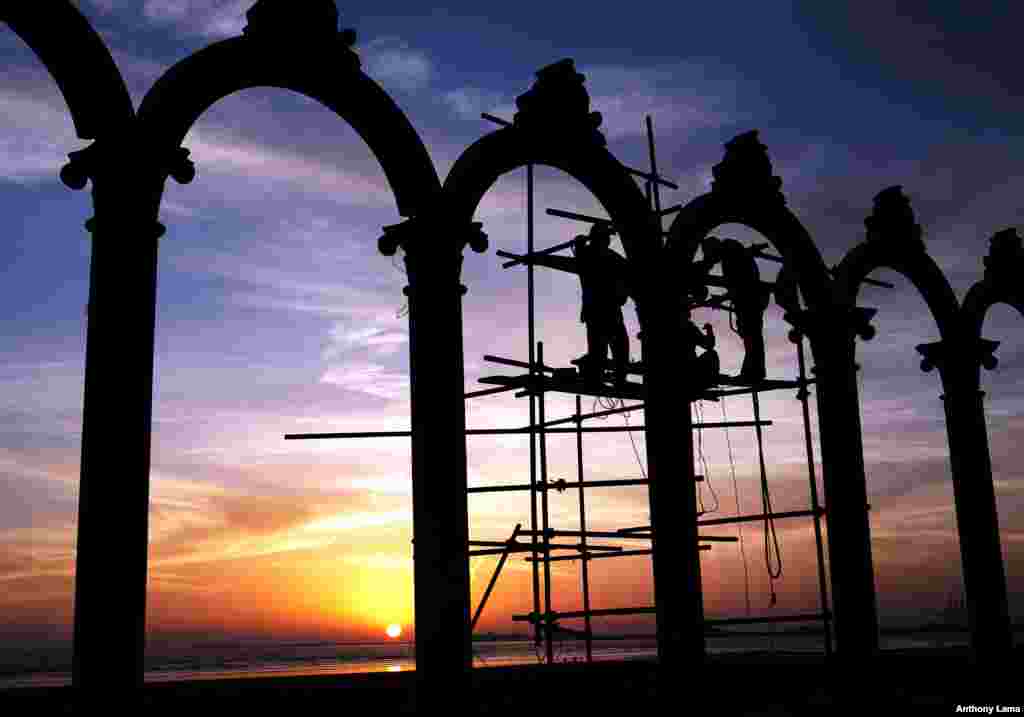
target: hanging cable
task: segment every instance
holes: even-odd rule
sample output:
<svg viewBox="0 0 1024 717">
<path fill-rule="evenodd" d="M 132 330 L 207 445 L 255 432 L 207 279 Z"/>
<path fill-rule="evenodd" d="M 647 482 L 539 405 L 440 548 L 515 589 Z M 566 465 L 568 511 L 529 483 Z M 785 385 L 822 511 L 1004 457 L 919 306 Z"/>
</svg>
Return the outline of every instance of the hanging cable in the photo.
<svg viewBox="0 0 1024 717">
<path fill-rule="evenodd" d="M 647 475 L 642 460 L 631 431 L 627 431 L 635 457 L 643 479 L 647 481 Z M 622 413 L 626 426 L 629 427 L 629 413 Z M 624 406 L 624 401 L 622 401 L 622 402 Z"/>
<path fill-rule="evenodd" d="M 746 613 L 749 617 L 751 611 L 750 579 L 745 550 L 745 545 L 742 526 L 742 522 L 737 522 L 737 527 L 739 548 L 743 565 L 745 605 Z M 731 476 L 736 502 L 736 517 L 742 515 L 738 484 L 736 477 L 735 464 L 728 425 L 724 428 L 728 452 Z M 728 423 L 724 395 L 721 399 L 721 406 L 723 423 Z"/>
<path fill-rule="evenodd" d="M 756 389 L 752 394 L 755 428 L 757 439 L 761 485 L 762 503 L 764 518 L 764 528 L 763 537 L 765 561 L 769 579 L 770 603 L 773 607 L 777 602 L 777 596 L 774 586 L 774 581 L 781 578 L 783 568 L 778 536 L 773 515 L 770 492 L 768 487 L 763 445 L 763 433 L 759 422 L 760 416 L 758 393 Z M 772 557 L 774 552 L 775 567 L 772 564 Z"/>
<path fill-rule="evenodd" d="M 717 512 L 720 508 L 720 504 L 718 496 L 713 487 L 711 480 L 711 475 L 703 447 L 702 432 L 700 426 L 704 421 L 701 401 L 697 401 L 694 405 L 696 410 L 698 427 L 697 430 L 698 458 L 704 478 L 703 484 L 698 483 L 698 502 L 701 513 L 712 513 Z M 703 502 L 702 487 L 705 483 L 714 501 L 713 507 L 706 510 Z"/>
</svg>

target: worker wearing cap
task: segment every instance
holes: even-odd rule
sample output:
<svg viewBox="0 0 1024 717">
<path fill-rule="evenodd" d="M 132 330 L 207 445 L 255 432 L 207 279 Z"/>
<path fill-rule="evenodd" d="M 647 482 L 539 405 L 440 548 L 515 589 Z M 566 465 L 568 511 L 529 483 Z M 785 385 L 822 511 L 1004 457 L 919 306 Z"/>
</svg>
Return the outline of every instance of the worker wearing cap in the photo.
<svg viewBox="0 0 1024 717">
<path fill-rule="evenodd" d="M 595 224 L 588 235 L 579 235 L 573 248 L 581 283 L 581 321 L 586 324 L 588 352 L 580 361 L 584 380 L 600 383 L 606 358 L 610 348 L 616 384 L 625 384 L 629 357 L 628 337 L 622 310 L 630 294 L 628 277 L 629 267 L 625 258 L 610 248 L 610 232 L 607 226 Z"/>
<path fill-rule="evenodd" d="M 721 263 L 723 279 L 732 302 L 736 323 L 736 331 L 743 341 L 745 353 L 739 377 L 747 382 L 758 383 L 766 376 L 763 325 L 764 312 L 768 305 L 770 293 L 761 282 L 758 268 L 753 255 L 742 243 L 734 239 L 721 239 L 710 235 L 702 241 L 703 259 L 698 265 L 700 273 L 706 273 L 714 264 Z"/>
</svg>

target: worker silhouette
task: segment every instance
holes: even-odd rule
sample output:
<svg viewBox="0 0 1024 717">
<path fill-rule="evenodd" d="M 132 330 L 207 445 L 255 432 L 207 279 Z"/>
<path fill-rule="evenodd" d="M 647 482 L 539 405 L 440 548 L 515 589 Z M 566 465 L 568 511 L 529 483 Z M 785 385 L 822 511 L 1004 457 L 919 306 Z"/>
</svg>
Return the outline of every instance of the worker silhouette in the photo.
<svg viewBox="0 0 1024 717">
<path fill-rule="evenodd" d="M 711 324 L 705 323 L 702 330 L 693 321 L 687 321 L 687 330 L 693 345 L 704 350 L 702 354 L 698 355 L 694 354 L 690 356 L 690 364 L 688 373 L 691 379 L 694 392 L 701 392 L 717 384 L 720 371 L 720 361 L 716 349 L 716 338 Z"/>
<path fill-rule="evenodd" d="M 702 241 L 703 259 L 698 264 L 700 272 L 704 275 L 713 266 L 720 262 L 722 266 L 722 274 L 728 295 L 731 300 L 736 321 L 735 331 L 743 341 L 745 353 L 739 377 L 743 381 L 755 383 L 764 379 L 766 374 L 763 323 L 764 312 L 769 303 L 770 291 L 761 283 L 759 271 L 752 252 L 737 240 L 708 236 Z"/>
<path fill-rule="evenodd" d="M 594 224 L 587 237 L 579 236 L 572 249 L 578 262 L 581 285 L 581 320 L 587 327 L 588 352 L 581 360 L 581 372 L 586 382 L 600 382 L 609 349 L 611 353 L 616 385 L 625 385 L 629 356 L 628 334 L 626 330 L 622 309 L 630 295 L 629 280 L 629 267 L 625 258 L 610 248 L 610 230 L 602 225 Z"/>
<path fill-rule="evenodd" d="M 581 284 L 581 322 L 586 324 L 588 350 L 586 354 L 573 362 L 580 366 L 581 375 L 586 383 L 602 383 L 605 366 L 610 349 L 616 385 L 625 385 L 629 359 L 629 344 L 622 309 L 631 293 L 629 279 L 629 265 L 624 257 L 610 248 L 610 226 L 595 223 L 587 235 L 578 235 L 572 245 L 574 257 L 540 255 L 529 258 L 533 263 L 577 274 Z"/>
</svg>

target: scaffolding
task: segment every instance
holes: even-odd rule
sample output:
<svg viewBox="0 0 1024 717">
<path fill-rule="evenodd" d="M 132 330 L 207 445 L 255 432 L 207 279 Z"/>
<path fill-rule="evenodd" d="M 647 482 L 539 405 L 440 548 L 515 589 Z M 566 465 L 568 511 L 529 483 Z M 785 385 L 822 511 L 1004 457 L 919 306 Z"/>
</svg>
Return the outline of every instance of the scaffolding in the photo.
<svg viewBox="0 0 1024 717">
<path fill-rule="evenodd" d="M 499 556 L 499 560 L 472 616 L 471 627 L 474 631 L 510 555 L 526 553 L 531 567 L 532 611 L 512 616 L 513 621 L 530 623 L 537 648 L 543 648 L 542 662 L 555 663 L 554 645 L 556 634 L 583 640 L 586 662 L 594 661 L 592 618 L 654 614 L 654 605 L 593 609 L 591 602 L 590 561 L 620 557 L 651 555 L 652 526 L 628 526 L 611 532 L 587 529 L 586 489 L 649 485 L 641 463 L 642 478 L 587 480 L 584 468 L 583 436 L 587 433 L 629 433 L 645 431 L 645 425 L 628 423 L 629 413 L 644 409 L 645 385 L 631 380 L 614 386 L 584 382 L 574 367 L 560 368 L 545 364 L 543 342 L 536 339 L 536 305 L 533 257 L 556 252 L 571 245 L 571 241 L 536 251 L 534 232 L 534 164 L 526 164 L 527 224 L 527 254 L 519 255 L 498 251 L 505 268 L 526 264 L 528 361 L 485 354 L 485 362 L 526 370 L 515 376 L 495 375 L 478 379 L 489 388 L 463 393 L 466 400 L 515 391 L 515 396 L 528 398 L 528 425 L 514 428 L 466 428 L 466 436 L 527 435 L 529 439 L 529 481 L 525 483 L 467 487 L 468 493 L 528 492 L 530 497 L 529 528 L 517 522 L 508 540 L 469 540 L 469 557 Z M 705 627 L 770 623 L 821 622 L 825 655 L 831 655 L 833 647 L 821 523 L 825 510 L 818 499 L 808 389 L 815 379 L 808 378 L 803 337 L 791 334 L 796 344 L 799 376 L 794 380 L 762 380 L 752 384 L 720 374 L 714 386 L 695 395 L 694 401 L 720 401 L 728 396 L 751 395 L 753 420 L 729 421 L 714 421 L 703 421 L 699 414 L 692 430 L 754 428 L 757 442 L 763 511 L 759 513 L 707 519 L 699 510 L 697 528 L 758 522 L 763 525 L 766 557 L 774 605 L 774 582 L 781 574 L 781 558 L 774 524 L 776 520 L 812 518 L 814 532 L 819 596 L 818 610 L 809 613 L 705 619 Z M 795 388 L 801 405 L 809 488 L 809 508 L 776 513 L 772 509 L 763 448 L 763 428 L 773 423 L 760 417 L 760 393 Z M 552 609 L 552 562 L 580 561 L 582 610 L 556 611 Z M 650 171 L 623 168 L 644 181 L 646 197 L 664 239 L 661 218 L 679 211 L 681 205 L 661 209 L 660 187 L 679 189 L 676 184 L 658 175 L 652 122 L 646 117 Z M 548 471 L 548 435 L 575 434 L 576 480 L 551 480 Z M 551 526 L 550 491 L 564 492 L 576 488 L 579 529 L 557 529 Z M 287 434 L 285 439 L 379 438 L 410 437 L 411 431 Z M 575 410 L 571 415 L 548 419 L 547 393 L 575 395 Z M 550 208 L 546 214 L 593 224 L 602 223 L 614 231 L 611 220 Z M 582 395 L 617 402 L 616 406 L 583 414 Z M 715 542 L 737 542 L 737 536 L 698 535 L 699 551 L 710 550 Z M 584 426 L 584 422 L 619 414 L 627 418 L 625 426 Z M 722 294 L 690 306 L 733 311 Z M 755 258 L 782 263 L 781 258 L 767 253 L 763 244 L 750 248 Z M 629 376 L 644 376 L 643 361 L 628 365 Z M 583 619 L 583 630 L 564 627 L 558 620 Z M 633 548 L 590 541 L 637 542 L 641 547 Z M 504 126 L 509 122 L 484 113 L 483 118 Z M 769 555 L 774 548 L 778 572 L 773 571 Z M 724 286 L 709 276 L 708 286 Z M 705 476 L 694 475 L 699 484 Z"/>
</svg>

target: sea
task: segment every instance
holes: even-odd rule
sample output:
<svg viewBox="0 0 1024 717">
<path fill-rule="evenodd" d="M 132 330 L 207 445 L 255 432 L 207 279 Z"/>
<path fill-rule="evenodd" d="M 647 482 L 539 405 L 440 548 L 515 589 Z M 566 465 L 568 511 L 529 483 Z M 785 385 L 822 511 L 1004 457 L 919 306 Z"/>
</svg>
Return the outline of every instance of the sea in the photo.
<svg viewBox="0 0 1024 717">
<path fill-rule="evenodd" d="M 144 678 L 147 683 L 201 680 L 239 679 L 274 676 L 300 676 L 415 671 L 414 644 L 393 641 L 385 643 L 265 643 L 255 642 L 190 644 L 148 655 Z M 70 685 L 70 656 L 65 646 L 48 651 L 18 652 L 9 650 L 0 651 L 0 689 Z M 715 635 L 707 636 L 707 651 L 712 654 L 735 653 L 824 653 L 824 643 L 821 634 L 801 634 L 797 632 Z M 482 668 L 500 666 L 536 664 L 546 661 L 545 650 L 529 639 L 494 639 L 474 642 L 474 667 Z M 654 637 L 595 639 L 592 656 L 595 661 L 651 660 L 657 656 Z M 967 646 L 968 636 L 964 631 L 930 632 L 881 635 L 881 649 L 894 650 Z M 554 642 L 553 662 L 583 662 L 586 658 L 584 642 L 569 638 Z"/>
</svg>

